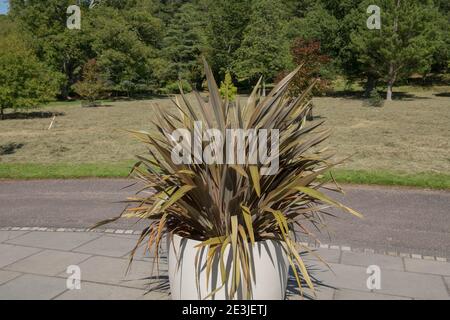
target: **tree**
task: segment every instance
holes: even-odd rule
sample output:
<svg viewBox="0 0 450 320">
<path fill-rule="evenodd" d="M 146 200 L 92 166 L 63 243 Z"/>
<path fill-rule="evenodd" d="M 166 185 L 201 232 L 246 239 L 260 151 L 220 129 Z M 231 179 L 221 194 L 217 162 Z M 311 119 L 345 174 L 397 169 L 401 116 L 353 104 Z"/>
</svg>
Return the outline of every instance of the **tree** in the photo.
<svg viewBox="0 0 450 320">
<path fill-rule="evenodd" d="M 339 38 L 339 23 L 338 19 L 329 13 L 320 2 L 317 2 L 313 5 L 308 5 L 308 11 L 304 12 L 302 17 L 296 17 L 291 19 L 287 27 L 287 36 L 290 41 L 300 38 L 311 41 L 319 41 L 323 52 L 331 56 L 337 56 L 339 48 L 338 44 Z"/>
<path fill-rule="evenodd" d="M 100 70 L 95 59 L 91 59 L 84 65 L 82 75 L 83 73 L 83 79 L 72 86 L 77 94 L 81 96 L 81 98 L 87 101 L 89 106 L 93 107 L 97 105 L 96 101 L 101 98 L 104 93 L 106 88 L 106 84 L 103 78 L 102 78 Z"/>
<path fill-rule="evenodd" d="M 27 39 L 39 60 L 43 62 L 56 71 L 64 75 L 64 79 L 61 89 L 61 96 L 66 97 L 70 95 L 71 85 L 75 83 L 79 77 L 79 73 L 84 63 L 92 54 L 90 50 L 90 37 L 85 34 L 83 30 L 70 30 L 66 27 L 67 15 L 66 11 L 68 7 L 74 1 L 66 0 L 45 0 L 47 1 L 33 0 L 24 1 L 18 0 L 10 0 L 11 14 L 12 18 L 17 22 L 23 34 Z"/>
<path fill-rule="evenodd" d="M 162 40 L 164 35 L 164 24 L 162 20 L 156 16 L 159 8 L 159 1 L 149 0 L 135 0 L 133 1 L 127 1 L 127 9 L 121 11 L 131 27 L 131 29 L 135 31 L 140 41 L 149 46 L 160 49 Z"/>
<path fill-rule="evenodd" d="M 406 0 L 369 0 L 363 2 L 354 14 L 353 19 L 358 22 L 358 26 L 351 34 L 351 48 L 357 56 L 363 72 L 375 78 L 385 80 L 387 87 L 386 100 L 392 100 L 392 93 L 393 87 L 397 80 L 404 78 L 415 72 L 421 73 L 430 68 L 433 54 L 442 40 L 443 33 L 436 21 L 441 20 L 442 16 L 434 5 L 432 1 Z M 365 11 L 370 4 L 377 4 L 381 9 L 381 30 L 368 30 L 366 23 L 368 16 Z"/>
<path fill-rule="evenodd" d="M 206 4 L 204 10 L 207 14 L 208 23 L 207 30 L 207 36 L 209 47 L 208 59 L 215 74 L 223 78 L 226 72 L 231 69 L 236 58 L 236 52 L 241 46 L 244 35 L 244 31 L 248 25 L 252 8 L 253 0 L 205 0 Z"/>
<path fill-rule="evenodd" d="M 53 99 L 59 90 L 60 79 L 56 73 L 51 71 L 46 65 L 38 61 L 37 57 L 32 52 L 19 37 L 18 33 L 12 33 L 8 35 L 0 37 L 0 118 L 4 120 L 4 110 L 10 108 L 15 109 L 36 107 L 40 104 L 47 102 Z"/>
<path fill-rule="evenodd" d="M 244 37 L 241 45 L 236 54 L 236 61 L 233 66 L 233 71 L 238 77 L 240 81 L 247 80 L 254 80 L 262 76 L 265 80 L 272 80 L 281 71 L 287 68 L 291 62 L 289 51 L 289 44 L 283 36 L 285 24 L 283 9 L 281 1 L 275 0 L 263 0 L 259 1 L 255 1 L 252 6 L 250 21 L 244 33 Z"/>
<path fill-rule="evenodd" d="M 291 52 L 295 65 L 302 66 L 301 68 L 292 81 L 289 89 L 289 93 L 293 98 L 304 94 L 311 98 L 313 94 L 320 94 L 324 92 L 329 85 L 329 80 L 323 77 L 321 73 L 328 63 L 330 63 L 330 57 L 321 53 L 321 46 L 319 41 L 307 40 L 298 37 L 294 42 L 291 48 Z M 278 77 L 278 81 L 282 80 L 290 71 L 283 71 Z M 307 116 L 307 120 L 312 121 L 313 117 L 312 111 L 313 107 L 311 103 L 310 113 Z M 314 82 L 315 84 L 314 88 L 308 93 L 306 92 Z"/>
<path fill-rule="evenodd" d="M 206 53 L 207 48 L 205 29 L 205 20 L 198 7 L 190 2 L 180 7 L 178 12 L 174 16 L 168 26 L 167 32 L 163 42 L 163 47 L 162 51 L 164 56 L 171 63 L 168 65 L 169 81 L 175 81 L 179 79 L 185 80 L 194 84 L 197 88 L 201 87 L 203 77 L 201 55 Z"/>
<path fill-rule="evenodd" d="M 440 13 L 442 19 L 438 19 L 436 22 L 437 27 L 443 32 L 440 43 L 437 44 L 436 49 L 433 55 L 432 60 L 431 73 L 437 73 L 444 74 L 450 72 L 450 28 L 448 27 L 450 19 L 450 2 L 445 0 L 435 0 L 435 3 Z M 424 79 L 426 76 L 424 74 Z"/>
<path fill-rule="evenodd" d="M 234 101 L 236 98 L 237 92 L 237 88 L 234 86 L 230 72 L 227 72 L 225 76 L 225 80 L 221 82 L 220 89 L 220 93 L 222 97 L 223 98 L 228 100 L 229 101 Z"/>
<path fill-rule="evenodd" d="M 165 63 L 161 62 L 159 47 L 162 39 L 163 31 L 162 22 L 154 14 L 156 1 L 150 0 L 98 0 L 93 8 L 89 8 L 90 0 L 84 0 L 77 1 L 81 7 L 81 30 L 69 30 L 66 26 L 67 17 L 66 8 L 75 2 L 71 0 L 11 0 L 11 16 L 19 23 L 24 34 L 29 40 L 38 58 L 60 73 L 64 74 L 66 80 L 63 85 L 62 96 L 66 97 L 71 93 L 72 85 L 80 79 L 83 66 L 89 59 L 96 58 L 102 69 L 106 72 L 114 90 L 118 92 L 128 91 L 130 82 L 135 90 L 147 91 L 159 87 L 159 76 L 163 73 L 162 69 Z"/>
<path fill-rule="evenodd" d="M 332 59 L 328 56 L 322 54 L 320 41 L 306 40 L 299 38 L 294 41 L 294 42 L 291 48 L 291 53 L 295 64 L 302 67 L 292 81 L 290 89 L 290 94 L 293 96 L 298 96 L 304 93 L 311 85 L 314 81 L 316 83 L 314 88 L 311 93 L 320 94 L 325 91 L 329 84 L 329 80 L 323 77 L 321 73 L 323 69 Z M 287 76 L 287 71 L 286 70 L 281 76 Z"/>
<path fill-rule="evenodd" d="M 90 10 L 89 14 L 84 21 L 84 30 L 92 39 L 90 44 L 93 55 L 104 74 L 104 78 L 110 83 L 111 90 L 117 93 L 122 93 L 127 92 L 132 88 L 134 92 L 139 91 L 145 92 L 155 90 L 160 86 L 160 80 L 158 76 L 160 69 L 164 64 L 160 63 L 160 53 L 158 49 L 146 43 L 140 39 L 140 35 L 127 18 L 123 12 L 116 8 L 105 6 L 103 3 Z"/>
</svg>

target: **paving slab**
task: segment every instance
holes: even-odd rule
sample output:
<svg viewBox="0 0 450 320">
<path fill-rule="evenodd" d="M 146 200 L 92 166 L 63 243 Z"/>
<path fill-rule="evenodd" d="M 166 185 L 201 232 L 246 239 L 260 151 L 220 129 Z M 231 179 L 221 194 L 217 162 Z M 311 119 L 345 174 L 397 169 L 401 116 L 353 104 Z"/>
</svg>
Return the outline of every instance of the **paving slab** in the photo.
<svg viewBox="0 0 450 320">
<path fill-rule="evenodd" d="M 144 244 L 135 252 L 134 259 L 138 260 L 153 261 L 155 258 L 155 250 L 156 249 L 152 248 L 151 251 L 147 251 L 146 244 Z M 167 263 L 167 254 L 166 250 L 159 249 L 159 256 L 160 262 Z M 129 258 L 128 254 L 126 257 Z"/>
<path fill-rule="evenodd" d="M 36 248 L 17 246 L 6 244 L 0 244 L 0 268 L 4 267 L 17 261 L 24 258 L 36 253 L 42 250 L 43 249 Z"/>
<path fill-rule="evenodd" d="M 21 275 L 21 273 L 9 271 L 6 271 L 0 270 L 0 285 L 5 283 L 15 278 L 16 278 Z"/>
<path fill-rule="evenodd" d="M 110 285 L 101 284 L 85 282 L 81 282 L 81 290 L 68 290 L 54 300 L 134 300 L 142 298 L 146 292 L 145 290 L 130 288 L 121 287 Z"/>
<path fill-rule="evenodd" d="M 450 263 L 434 261 L 425 260 L 409 259 L 405 259 L 405 265 L 406 271 L 417 272 L 421 273 L 441 275 L 446 276 L 450 276 Z"/>
<path fill-rule="evenodd" d="M 324 268 L 322 264 L 319 264 L 311 267 L 310 275 L 324 285 L 335 288 L 342 288 L 351 289 L 370 292 L 367 288 L 366 282 L 369 276 L 366 272 L 366 268 L 357 266 L 353 266 L 338 264 L 330 264 L 331 270 Z"/>
<path fill-rule="evenodd" d="M 73 250 L 76 252 L 80 252 L 84 253 L 100 255 L 114 257 L 122 257 L 128 254 L 132 251 L 136 244 L 136 240 L 125 237 L 115 237 L 104 235 L 79 247 Z"/>
<path fill-rule="evenodd" d="M 131 270 L 126 274 L 129 261 L 128 254 L 135 245 L 136 237 L 128 234 L 77 232 L 33 232 L 13 234 L 14 238 L 6 234 L 7 240 L 0 244 L 0 299 L 61 299 L 68 300 L 83 299 L 88 300 L 99 299 L 103 300 L 118 299 L 149 300 L 170 299 L 167 271 L 167 259 L 164 250 L 160 251 L 163 256 L 160 262 L 159 281 L 153 255 L 145 252 L 143 247 L 137 251 Z M 450 299 L 450 263 L 413 259 L 370 253 L 357 253 L 346 250 L 338 250 L 321 248 L 316 251 L 325 260 L 330 263 L 332 270 L 310 255 L 304 256 L 312 279 L 318 284 L 316 300 L 337 300 L 438 299 Z M 71 291 L 66 288 L 67 270 L 68 265 L 78 265 L 81 270 L 82 289 Z M 381 269 L 381 290 L 368 290 L 367 285 L 367 269 L 368 265 L 378 265 Z M 288 290 L 288 300 L 304 299 L 296 294 L 291 280 Z M 304 289 L 305 299 L 312 298 L 310 290 Z M 406 271 L 402 269 L 406 264 Z"/>
<path fill-rule="evenodd" d="M 28 232 L 30 231 L 0 231 L 0 243 L 6 241 L 11 240 Z"/>
<path fill-rule="evenodd" d="M 445 277 L 444 280 L 446 283 L 448 292 L 450 295 L 450 277 Z"/>
<path fill-rule="evenodd" d="M 404 269 L 402 258 L 385 255 L 350 252 L 342 252 L 341 264 L 350 265 L 361 266 L 367 268 L 373 265 L 379 266 L 383 270 L 396 270 L 403 271 Z"/>
<path fill-rule="evenodd" d="M 134 261 L 131 268 L 130 272 L 126 274 L 128 263 L 128 259 L 95 256 L 83 262 L 79 265 L 82 275 L 82 280 L 85 280 L 99 283 L 117 285 L 141 289 L 147 289 L 151 288 L 151 284 L 156 281 L 155 279 L 157 274 L 156 267 L 152 277 L 152 262 L 142 261 Z M 167 278 L 167 271 L 161 269 L 160 276 Z M 65 276 L 65 274 L 61 274 L 60 276 Z"/>
<path fill-rule="evenodd" d="M 380 293 L 409 297 L 412 297 L 416 299 L 450 299 L 444 281 L 443 277 L 439 276 L 398 271 L 386 270 L 381 272 L 381 290 L 376 291 Z"/>
<path fill-rule="evenodd" d="M 146 294 L 138 299 L 139 300 L 171 300 L 171 297 L 169 293 L 168 292 L 164 293 L 160 292 L 146 292 Z"/>
<path fill-rule="evenodd" d="M 55 276 L 66 270 L 69 265 L 76 265 L 90 257 L 90 255 L 77 253 L 51 250 L 45 250 L 43 251 L 23 259 L 8 266 L 5 269 L 13 271 L 44 275 Z"/>
<path fill-rule="evenodd" d="M 131 252 L 134 248 L 139 236 L 114 234 L 106 234 L 73 250 L 72 251 L 104 256 L 129 258 Z M 134 260 L 144 260 L 149 261 L 154 259 L 155 255 L 153 249 L 150 253 L 146 248 L 146 242 L 144 241 L 137 250 L 134 255 Z M 160 249 L 160 257 L 165 257 L 166 253 Z"/>
<path fill-rule="evenodd" d="M 24 235 L 8 241 L 6 243 L 40 248 L 62 250 L 71 250 L 97 238 L 101 236 L 99 234 L 91 233 L 82 233 L 60 232 L 38 232 L 34 231 Z"/>
<path fill-rule="evenodd" d="M 365 292 L 357 291 L 353 290 L 343 289 L 341 290 L 336 290 L 335 296 L 334 299 L 337 300 L 412 300 L 412 298 L 397 296 L 381 294 L 374 292 Z"/>
<path fill-rule="evenodd" d="M 334 298 L 334 294 L 335 290 L 334 288 L 322 287 L 317 287 L 315 291 L 316 295 L 315 297 L 309 288 L 304 288 L 303 297 L 302 295 L 297 293 L 295 294 L 288 294 L 287 296 L 287 300 L 333 300 Z"/>
<path fill-rule="evenodd" d="M 0 300 L 49 300 L 66 290 L 66 280 L 59 278 L 27 274 L 10 281 L 0 286 Z"/>
<path fill-rule="evenodd" d="M 139 235 L 131 234 L 122 234 L 110 233 L 106 235 L 110 237 L 114 237 L 122 239 L 132 239 L 136 241 L 141 237 Z"/>
<path fill-rule="evenodd" d="M 322 259 L 328 263 L 338 263 L 340 259 L 341 251 L 339 250 L 330 249 L 318 248 L 319 249 L 311 250 Z M 318 257 L 312 254 L 308 253 L 304 255 L 305 260 L 308 260 L 319 261 Z"/>
</svg>

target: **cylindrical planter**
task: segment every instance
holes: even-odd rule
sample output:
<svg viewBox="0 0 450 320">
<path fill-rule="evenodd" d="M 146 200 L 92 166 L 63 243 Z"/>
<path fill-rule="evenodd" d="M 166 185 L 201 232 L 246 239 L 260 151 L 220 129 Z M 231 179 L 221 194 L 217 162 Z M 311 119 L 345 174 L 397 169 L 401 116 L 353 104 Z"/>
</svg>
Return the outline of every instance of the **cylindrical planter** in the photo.
<svg viewBox="0 0 450 320">
<path fill-rule="evenodd" d="M 168 268 L 172 300 L 196 300 L 200 299 L 229 300 L 229 285 L 225 286 L 215 293 L 213 297 L 208 297 L 209 294 L 221 286 L 221 278 L 220 267 L 218 261 L 214 261 L 209 280 L 209 289 L 207 288 L 206 259 L 207 250 L 206 249 L 199 255 L 200 269 L 196 268 L 195 259 L 197 253 L 199 249 L 197 247 L 201 242 L 179 237 L 180 236 L 174 235 L 172 241 L 168 241 Z M 252 281 L 252 299 L 257 300 L 281 300 L 285 299 L 289 269 L 289 262 L 283 248 L 281 243 L 277 241 L 268 240 L 255 243 L 251 249 L 253 257 L 253 270 L 255 277 Z M 229 276 L 229 282 L 231 283 L 232 272 L 230 269 L 232 256 L 230 252 L 230 246 L 228 246 L 224 253 L 224 260 Z M 235 298 L 240 299 L 246 299 L 246 293 L 245 286 L 243 283 L 239 288 Z M 199 280 L 199 285 L 197 286 L 196 272 Z"/>
</svg>

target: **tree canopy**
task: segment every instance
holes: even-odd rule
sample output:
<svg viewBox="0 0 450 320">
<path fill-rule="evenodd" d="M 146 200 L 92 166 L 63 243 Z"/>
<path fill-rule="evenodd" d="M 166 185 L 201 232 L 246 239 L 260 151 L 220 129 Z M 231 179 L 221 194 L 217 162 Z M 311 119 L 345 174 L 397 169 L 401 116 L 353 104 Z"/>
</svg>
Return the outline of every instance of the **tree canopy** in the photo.
<svg viewBox="0 0 450 320">
<path fill-rule="evenodd" d="M 14 34 L 40 64 L 61 78 L 61 85 L 58 91 L 59 98 L 74 96 L 73 85 L 82 79 L 83 66 L 94 58 L 109 91 L 117 95 L 131 95 L 141 93 L 161 93 L 172 92 L 180 78 L 184 80 L 184 87 L 201 89 L 204 77 L 201 66 L 201 56 L 206 57 L 220 82 L 228 72 L 239 87 L 250 87 L 262 76 L 268 82 L 274 82 L 280 72 L 294 68 L 295 58 L 290 50 L 298 38 L 320 44 L 320 52 L 331 60 L 327 68 L 351 81 L 359 81 L 366 85 L 368 93 L 378 83 L 386 86 L 391 93 L 392 87 L 415 73 L 423 75 L 447 73 L 450 59 L 449 8 L 448 1 L 438 0 L 202 0 L 96 0 L 92 6 L 90 0 L 10 0 L 10 12 L 6 20 L 15 22 L 8 25 L 3 21 L 3 32 L 14 28 Z M 67 6 L 77 4 L 81 7 L 81 30 L 67 28 Z M 378 5 L 381 9 L 381 30 L 368 30 L 366 23 L 369 16 L 367 9 L 369 5 Z"/>
<path fill-rule="evenodd" d="M 285 38 L 283 33 L 285 29 L 286 21 L 281 0 L 261 0 L 254 2 L 251 8 L 251 14 L 249 23 L 245 30 L 242 42 L 240 47 L 236 53 L 236 58 L 233 64 L 232 68 L 235 74 L 242 80 L 258 80 L 259 76 L 265 79 L 273 79 L 276 75 L 290 64 L 289 47 L 289 43 Z"/>
<path fill-rule="evenodd" d="M 9 108 L 13 109 L 37 107 L 41 103 L 47 102 L 54 98 L 59 90 L 60 79 L 57 74 L 43 63 L 39 61 L 31 49 L 27 48 L 26 44 L 14 33 L 2 34 L 0 38 L 0 116 L 2 120 L 4 116 L 4 110 Z"/>
<path fill-rule="evenodd" d="M 423 73 L 431 70 L 433 55 L 443 44 L 445 40 L 441 27 L 442 17 L 432 1 L 414 0 L 380 0 L 376 1 L 368 0 L 359 5 L 359 9 L 352 10 L 356 20 L 360 22 L 351 33 L 351 47 L 358 58 L 363 73 L 370 74 L 376 78 L 384 80 L 387 84 L 387 99 L 392 100 L 392 87 L 397 80 L 408 76 L 414 72 Z M 361 14 L 362 9 L 375 2 L 382 10 L 380 30 L 369 30 Z"/>
</svg>

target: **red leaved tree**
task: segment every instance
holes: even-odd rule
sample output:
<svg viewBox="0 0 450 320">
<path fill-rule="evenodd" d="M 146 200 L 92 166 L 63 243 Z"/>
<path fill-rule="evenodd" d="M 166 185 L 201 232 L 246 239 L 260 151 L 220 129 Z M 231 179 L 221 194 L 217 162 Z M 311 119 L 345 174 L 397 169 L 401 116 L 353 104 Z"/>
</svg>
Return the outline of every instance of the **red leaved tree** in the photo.
<svg viewBox="0 0 450 320">
<path fill-rule="evenodd" d="M 293 60 L 296 65 L 302 65 L 301 69 L 293 79 L 289 92 L 290 96 L 298 96 L 303 94 L 315 80 L 316 84 L 314 88 L 308 95 L 317 95 L 323 93 L 329 85 L 329 81 L 320 77 L 320 70 L 331 61 L 330 57 L 321 53 L 320 41 L 306 40 L 299 38 L 293 42 L 291 49 Z M 279 80 L 283 79 L 288 73 L 287 71 L 281 73 L 278 77 Z M 312 121 L 312 107 L 307 119 Z"/>
</svg>

